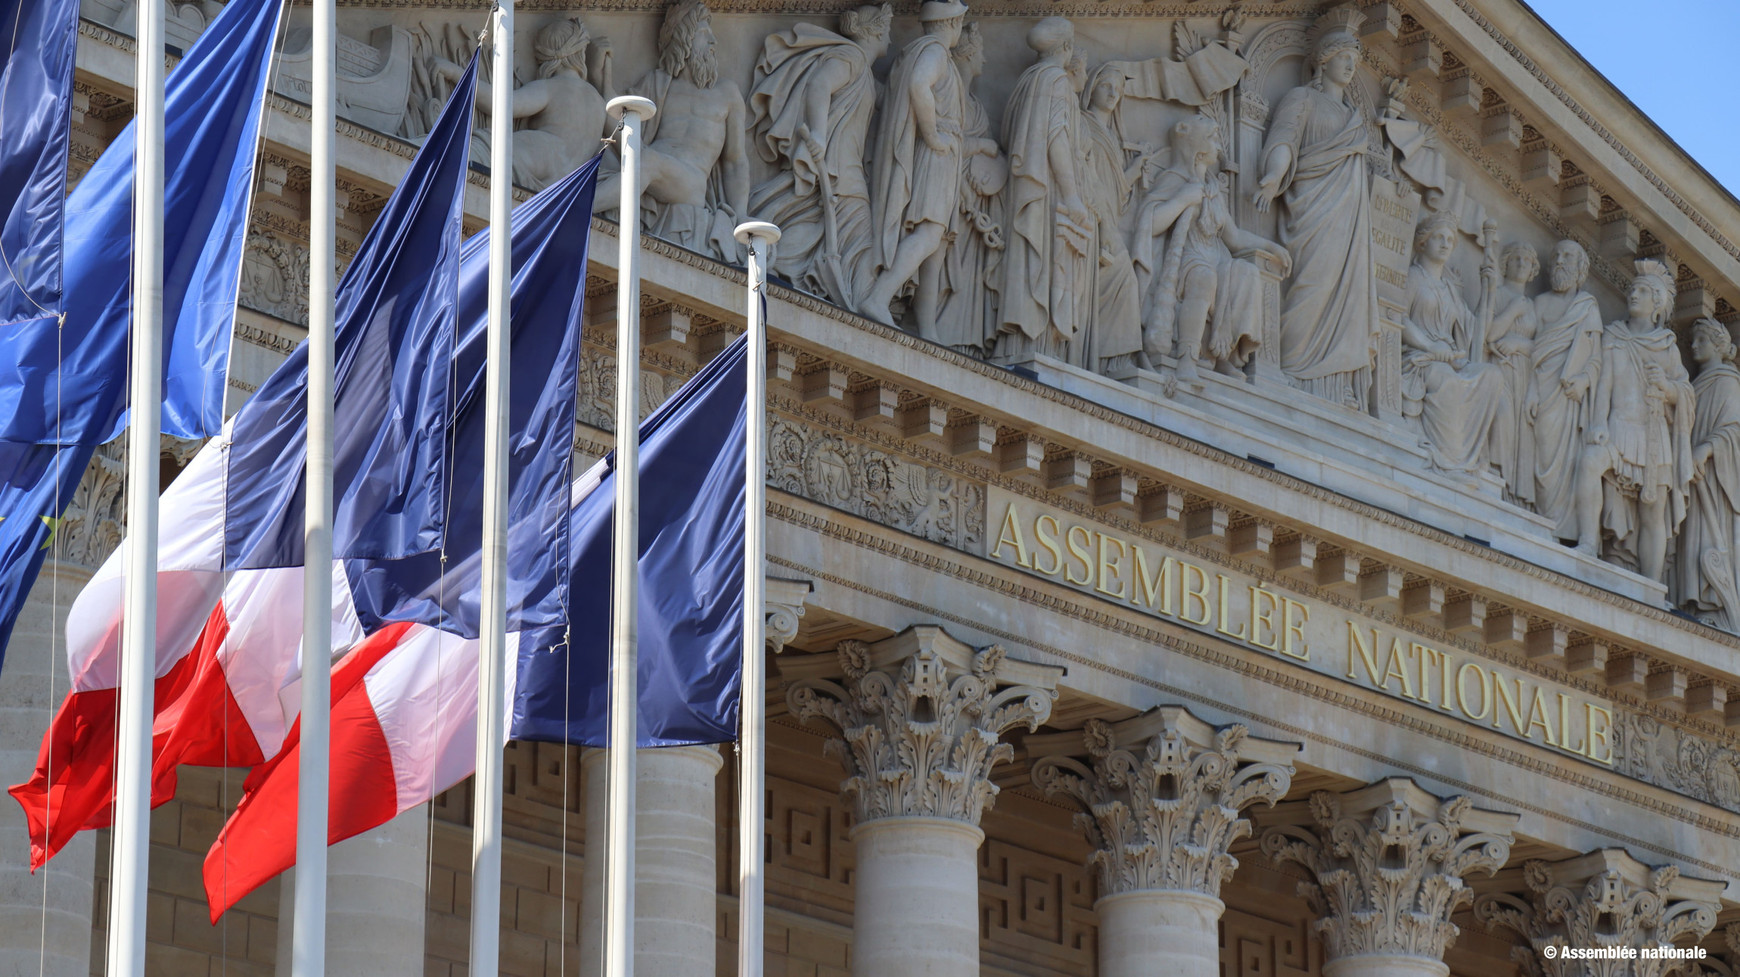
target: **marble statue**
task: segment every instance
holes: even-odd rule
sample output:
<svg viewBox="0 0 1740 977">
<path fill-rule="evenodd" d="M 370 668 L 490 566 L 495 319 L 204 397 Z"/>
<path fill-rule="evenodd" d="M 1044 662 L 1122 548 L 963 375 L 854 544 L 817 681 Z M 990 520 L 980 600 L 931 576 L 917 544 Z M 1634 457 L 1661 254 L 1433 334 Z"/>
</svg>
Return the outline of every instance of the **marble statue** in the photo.
<svg viewBox="0 0 1740 977">
<path fill-rule="evenodd" d="M 925 32 L 905 47 L 890 68 L 887 91 L 872 164 L 872 201 L 877 273 L 867 293 L 858 300 L 857 312 L 887 324 L 893 324 L 892 302 L 917 278 L 912 307 L 919 335 L 935 337 L 948 233 L 959 203 L 963 156 L 969 153 L 996 152 L 990 140 L 964 146 L 965 85 L 949 51 L 960 38 L 968 8 L 957 0 L 925 0 L 918 15 Z"/>
<path fill-rule="evenodd" d="M 805 22 L 766 38 L 748 99 L 751 144 L 762 159 L 776 167 L 775 175 L 755 188 L 749 198 L 750 214 L 778 225 L 783 231 L 772 270 L 802 288 L 849 307 L 874 275 L 870 196 L 865 168 L 869 131 L 878 96 L 871 65 L 887 51 L 893 9 L 886 5 L 854 8 L 840 15 L 840 35 Z"/>
<path fill-rule="evenodd" d="M 1508 477 L 1507 488 L 1515 502 L 1532 505 L 1534 498 L 1534 434 L 1524 412 L 1533 373 L 1532 351 L 1540 320 L 1534 302 L 1525 291 L 1540 273 L 1538 252 L 1527 243 L 1515 242 L 1504 249 L 1500 263 L 1501 281 L 1497 284 L 1490 325 L 1485 336 L 1486 355 L 1503 377 L 1503 390 L 1514 425 L 1506 434 L 1509 446 L 1502 457 L 1494 457 Z M 1501 445 L 1494 443 L 1495 453 Z"/>
<path fill-rule="evenodd" d="M 934 339 L 961 352 L 981 357 L 987 353 L 994 333 L 1000 260 L 1004 245 L 1001 192 L 1008 179 L 1008 161 L 992 139 L 988 112 L 971 89 L 985 67 L 984 41 L 977 24 L 967 25 L 951 53 L 964 86 L 963 142 L 981 149 L 964 160 L 958 207 L 948 233 L 949 241 L 943 269 L 944 283 Z M 996 151 L 983 152 L 987 144 Z"/>
<path fill-rule="evenodd" d="M 1102 65 L 1088 77 L 1081 96 L 1083 112 L 1081 127 L 1084 152 L 1080 174 L 1083 202 L 1094 219 L 1095 250 L 1090 268 L 1093 303 L 1087 308 L 1080 334 L 1086 344 L 1085 365 L 1100 373 L 1143 361 L 1138 283 L 1121 219 L 1128 208 L 1147 157 L 1129 153 L 1117 112 L 1127 78 L 1116 64 Z"/>
<path fill-rule="evenodd" d="M 539 30 L 533 45 L 538 67 L 538 78 L 512 90 L 512 117 L 525 123 L 513 133 L 513 173 L 515 184 L 537 191 L 557 182 L 596 154 L 612 127 L 604 106 L 614 94 L 612 80 L 612 51 L 607 38 L 594 39 L 579 18 L 554 20 Z M 433 71 L 448 85 L 456 84 L 465 69 L 447 58 L 434 60 Z M 480 80 L 476 86 L 475 105 L 485 114 L 491 109 L 491 84 Z M 479 119 L 480 127 L 487 126 L 487 116 Z M 588 77 L 595 77 L 599 84 L 595 87 Z M 589 69 L 589 49 L 593 60 Z"/>
<path fill-rule="evenodd" d="M 1531 379 L 1522 410 L 1533 452 L 1533 500 L 1536 511 L 1554 523 L 1556 538 L 1574 541 L 1578 536 L 1575 496 L 1575 481 L 1592 399 L 1589 395 L 1600 373 L 1602 321 L 1595 297 L 1582 290 L 1589 271 L 1589 257 L 1580 244 L 1565 239 L 1555 246 L 1549 277 L 1550 289 L 1534 298 L 1538 323 L 1531 355 Z"/>
<path fill-rule="evenodd" d="M 1253 201 L 1260 213 L 1281 198 L 1280 239 L 1293 256 L 1293 277 L 1283 299 L 1280 321 L 1279 356 L 1281 369 L 1292 383 L 1318 396 L 1364 411 L 1369 407 L 1378 306 L 1372 253 L 1370 187 L 1366 159 L 1369 131 L 1366 119 L 1347 93 L 1359 61 L 1360 43 L 1356 32 L 1362 16 L 1346 6 L 1329 12 L 1318 22 L 1311 51 L 1312 81 L 1287 92 L 1275 108 L 1261 157 L 1260 182 Z"/>
<path fill-rule="evenodd" d="M 1210 115 L 1198 114 L 1175 123 L 1169 135 L 1169 161 L 1154 179 L 1135 222 L 1133 250 L 1142 297 L 1145 358 L 1177 357 L 1176 380 L 1188 384 L 1197 376 L 1206 338 L 1208 355 L 1225 367 L 1241 367 L 1259 344 L 1262 319 L 1262 284 L 1255 264 L 1234 254 L 1258 251 L 1271 254 L 1284 270 L 1292 262 L 1288 251 L 1279 244 L 1234 225 L 1221 173 L 1223 146 L 1221 128 Z"/>
<path fill-rule="evenodd" d="M 1628 292 L 1628 318 L 1607 324 L 1601 343 L 1602 366 L 1593 391 L 1593 402 L 1577 477 L 1578 549 L 1596 556 L 1605 533 L 1610 540 L 1607 557 L 1656 581 L 1663 581 L 1668 541 L 1683 520 L 1694 467 L 1690 441 L 1695 411 L 1695 397 L 1671 329 L 1664 324 L 1675 297 L 1674 278 L 1662 262 L 1648 259 L 1636 261 L 1637 274 Z"/>
<path fill-rule="evenodd" d="M 996 354 L 1015 361 L 1035 352 L 1087 367 L 1087 346 L 1077 335 L 1093 302 L 1091 270 L 1098 257 L 1094 241 L 1098 221 L 1081 198 L 1081 165 L 1085 152 L 1077 90 L 1069 70 L 1073 51 L 1074 27 L 1063 17 L 1045 17 L 1029 30 L 1026 42 L 1040 57 L 1021 74 L 1004 110 L 1003 141 L 1010 158 L 1010 179 L 1004 192 L 1007 226 Z"/>
<path fill-rule="evenodd" d="M 1726 326 L 1713 319 L 1699 319 L 1692 328 L 1691 351 L 1699 370 L 1693 384 L 1695 408 L 1691 434 L 1693 474 L 1686 517 L 1676 542 L 1676 583 L 1673 602 L 1707 623 L 1732 631 L 1740 621 L 1740 485 L 1740 369 L 1735 369 L 1736 345 Z"/>
<path fill-rule="evenodd" d="M 1507 456 L 1514 457 L 1515 414 L 1500 368 L 1483 360 L 1483 323 L 1491 307 L 1486 294 L 1472 311 L 1466 302 L 1457 276 L 1445 272 L 1460 234 L 1455 216 L 1436 212 L 1423 219 L 1414 238 L 1415 259 L 1409 271 L 1406 293 L 1407 311 L 1402 323 L 1402 388 L 1404 416 L 1419 418 L 1432 467 L 1448 473 L 1479 476 L 1495 461 L 1509 481 L 1512 473 L 1504 470 Z M 1482 267 L 1483 281 L 1496 276 L 1496 268 Z"/>
<path fill-rule="evenodd" d="M 642 172 L 643 194 L 651 199 L 642 204 L 652 212 L 645 226 L 652 236 L 725 260 L 733 260 L 739 249 L 732 236 L 736 223 L 748 214 L 749 179 L 744 100 L 738 84 L 720 75 L 709 7 L 701 0 L 677 0 L 666 12 L 657 35 L 658 64 L 628 91 L 654 100 L 658 111 L 643 127 Z M 614 173 L 600 180 L 594 204 L 597 213 L 617 208 L 620 195 L 620 173 Z"/>
</svg>

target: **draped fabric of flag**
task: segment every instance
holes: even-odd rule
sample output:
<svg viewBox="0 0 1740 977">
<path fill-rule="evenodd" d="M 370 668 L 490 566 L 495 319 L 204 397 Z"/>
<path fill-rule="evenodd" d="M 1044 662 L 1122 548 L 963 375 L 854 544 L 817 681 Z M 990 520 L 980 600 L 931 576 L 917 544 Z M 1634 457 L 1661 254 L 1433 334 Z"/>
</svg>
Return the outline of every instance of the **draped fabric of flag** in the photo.
<svg viewBox="0 0 1740 977">
<path fill-rule="evenodd" d="M 6 338 L 15 324 L 37 319 L 39 329 L 55 322 L 62 308 L 62 228 L 68 157 L 79 0 L 0 0 L 0 132 L 6 134 L 0 144 L 0 338 Z"/>
<path fill-rule="evenodd" d="M 744 524 L 745 340 L 739 338 L 642 424 L 640 746 L 655 746 L 728 741 L 735 737 L 740 680 Z M 360 834 L 458 784 L 475 770 L 478 643 L 423 624 L 398 623 L 369 635 L 334 668 L 329 795 L 346 799 L 331 810 L 329 844 Z M 561 626 L 508 634 L 510 711 L 513 736 L 602 744 L 607 723 L 605 699 L 609 652 L 610 532 L 614 482 L 607 457 L 572 484 L 567 518 L 575 544 L 564 572 L 570 583 L 572 644 Z M 294 862 L 299 730 L 293 728 L 281 753 L 249 774 L 243 799 L 208 854 L 203 872 L 213 919 Z M 535 542 L 517 526 L 510 528 L 510 563 Z M 562 684 L 571 665 L 572 686 Z"/>
<path fill-rule="evenodd" d="M 516 548 L 507 569 L 509 631 L 556 626 L 565 620 L 567 527 L 568 487 L 578 377 L 591 210 L 601 154 L 512 211 L 511 375 L 508 454 L 510 539 L 536 543 Z M 360 621 L 369 632 L 396 621 L 422 623 L 470 638 L 478 635 L 480 564 L 473 558 L 482 539 L 484 373 L 490 228 L 466 240 L 460 269 L 459 348 L 455 356 L 456 391 L 449 466 L 452 482 L 445 557 L 435 552 L 396 560 L 352 560 L 346 566 Z"/>
<path fill-rule="evenodd" d="M 298 709 L 303 569 L 299 566 L 238 567 L 231 541 L 267 541 L 241 549 L 243 556 L 267 551 L 291 504 L 298 529 L 305 462 L 306 353 L 289 359 L 164 493 L 160 509 L 153 805 L 174 795 L 176 765 L 254 765 L 277 752 Z M 339 285 L 336 327 L 338 419 L 342 481 L 335 482 L 337 548 L 372 550 L 384 539 L 403 541 L 428 531 L 429 511 L 406 514 L 411 530 L 391 526 L 391 517 L 406 511 L 378 504 L 382 492 L 409 499 L 429 494 L 426 470 L 406 468 L 400 451 L 440 470 L 451 348 L 439 338 L 451 336 L 475 78 L 475 62 Z M 33 779 L 10 790 L 24 808 L 31 833 L 33 866 L 42 864 L 83 828 L 105 826 L 112 818 L 115 696 L 118 682 L 122 589 L 119 550 L 98 571 L 74 603 L 67 628 L 72 690 L 45 738 Z M 338 648 L 362 639 L 347 596 L 334 602 L 333 637 Z M 428 374 L 383 390 L 382 377 L 405 378 L 414 371 Z M 381 443 L 358 444 L 365 432 Z"/>
<path fill-rule="evenodd" d="M 78 16 L 78 0 L 0 0 L 0 177 L 0 347 L 10 345 L 18 331 L 54 330 L 62 310 L 63 225 Z M 68 447 L 0 443 L 0 654 L 5 649 L 17 617 L 48 551 L 54 524 L 70 500 L 94 450 L 91 445 Z"/>
<path fill-rule="evenodd" d="M 231 0 L 167 77 L 165 98 L 164 357 L 162 431 L 175 437 L 200 438 L 214 435 L 221 426 L 227 363 L 270 56 L 278 29 L 281 0 Z M 0 441 L 90 445 L 109 440 L 124 428 L 131 284 L 134 129 L 129 124 L 92 167 L 65 202 L 65 325 L 39 318 L 7 329 L 0 347 Z"/>
</svg>

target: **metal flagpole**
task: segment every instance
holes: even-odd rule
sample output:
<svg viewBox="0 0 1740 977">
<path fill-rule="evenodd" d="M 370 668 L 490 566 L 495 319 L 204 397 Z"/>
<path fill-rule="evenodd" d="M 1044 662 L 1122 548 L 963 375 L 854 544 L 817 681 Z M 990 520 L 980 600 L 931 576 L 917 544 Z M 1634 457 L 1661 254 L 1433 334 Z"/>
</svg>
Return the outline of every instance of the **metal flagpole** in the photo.
<svg viewBox="0 0 1740 977">
<path fill-rule="evenodd" d="M 335 79 L 335 0 L 314 0 L 310 204 L 310 248 L 308 398 L 304 585 L 299 768 L 292 964 L 294 977 L 322 977 L 325 971 L 330 751 L 330 695 L 333 486 L 335 188 L 336 174 L 332 143 L 336 122 Z"/>
<path fill-rule="evenodd" d="M 765 285 L 772 247 L 782 235 L 779 227 L 767 222 L 753 221 L 738 225 L 734 237 L 748 247 L 747 344 L 744 577 L 743 590 L 744 633 L 742 654 L 739 843 L 739 977 L 761 977 L 764 963 L 764 902 L 765 734 L 766 730 L 764 565 L 765 561 L 765 419 L 766 386 Z"/>
<path fill-rule="evenodd" d="M 116 804 L 113 832 L 107 959 L 108 974 L 138 977 L 144 973 L 156 644 L 158 520 L 162 361 L 164 174 L 164 7 L 158 3 L 141 4 L 137 23 L 135 165 L 132 284 L 133 300 L 130 376 L 131 435 L 127 452 L 127 546 L 125 555 L 121 677 L 118 725 Z"/>
<path fill-rule="evenodd" d="M 506 563 L 511 307 L 512 110 L 514 29 L 512 0 L 497 0 L 492 23 L 491 147 L 489 189 L 490 232 L 486 382 L 485 475 L 483 487 L 482 563 L 475 782 L 473 810 L 473 862 L 470 972 L 477 977 L 497 977 L 500 962 L 502 813 L 505 739 L 504 710 L 506 651 Z"/>
<path fill-rule="evenodd" d="M 633 974 L 634 918 L 636 748 L 638 729 L 638 453 L 640 330 L 640 160 L 642 125 L 657 111 L 651 99 L 624 95 L 608 102 L 607 111 L 621 119 L 618 147 L 621 162 L 619 236 L 617 395 L 615 429 L 615 486 L 612 563 L 612 653 L 607 777 L 608 789 L 606 864 L 605 977 L 629 977 Z"/>
</svg>

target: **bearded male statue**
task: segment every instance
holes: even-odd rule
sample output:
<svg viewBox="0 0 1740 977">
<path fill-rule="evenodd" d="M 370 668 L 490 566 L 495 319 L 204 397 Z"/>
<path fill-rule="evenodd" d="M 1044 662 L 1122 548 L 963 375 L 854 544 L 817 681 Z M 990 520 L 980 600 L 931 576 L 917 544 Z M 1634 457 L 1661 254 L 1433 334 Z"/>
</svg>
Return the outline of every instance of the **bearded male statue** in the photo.
<svg viewBox="0 0 1740 977">
<path fill-rule="evenodd" d="M 725 260 L 734 260 L 738 249 L 731 235 L 737 222 L 748 215 L 749 178 L 744 97 L 736 82 L 720 78 L 710 10 L 702 0 L 678 0 L 667 11 L 658 34 L 659 63 L 627 92 L 652 99 L 658 113 L 644 124 L 641 175 L 644 208 L 651 212 L 646 229 L 656 237 Z M 595 194 L 595 213 L 617 208 L 620 195 L 620 173 L 602 179 Z"/>
</svg>

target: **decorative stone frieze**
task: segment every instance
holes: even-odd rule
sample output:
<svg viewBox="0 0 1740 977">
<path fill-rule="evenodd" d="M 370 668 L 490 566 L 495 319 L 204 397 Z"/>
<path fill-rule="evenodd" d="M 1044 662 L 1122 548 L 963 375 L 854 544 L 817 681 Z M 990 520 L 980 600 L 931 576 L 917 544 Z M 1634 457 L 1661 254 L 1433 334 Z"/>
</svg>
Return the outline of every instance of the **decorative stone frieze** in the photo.
<svg viewBox="0 0 1740 977">
<path fill-rule="evenodd" d="M 1140 890 L 1189 890 L 1216 898 L 1239 864 L 1228 849 L 1251 831 L 1251 824 L 1240 812 L 1259 801 L 1272 806 L 1288 792 L 1298 745 L 1253 737 L 1243 724 L 1214 728 L 1181 706 L 1168 705 L 1116 724 L 1090 718 L 1081 732 L 1029 737 L 1025 748 L 1036 759 L 1030 776 L 1047 794 L 1068 794 L 1087 809 L 1076 820 L 1098 847 L 1090 862 L 1098 868 L 1101 896 Z"/>
<path fill-rule="evenodd" d="M 837 668 L 823 656 L 781 660 L 781 672 L 792 678 L 787 701 L 792 712 L 807 722 L 821 720 L 841 733 L 827 745 L 850 772 L 841 790 L 854 798 L 859 822 L 892 817 L 946 818 L 975 825 L 1000 789 L 990 781 L 990 768 L 1013 757 L 1013 748 L 999 737 L 1019 725 L 1034 730 L 1049 717 L 1062 669 L 1009 659 L 1000 645 L 974 649 L 933 625 L 922 625 L 880 642 L 845 641 L 838 646 Z M 843 681 L 822 676 L 843 671 Z"/>
<path fill-rule="evenodd" d="M 1724 883 L 1682 876 L 1675 866 L 1647 866 L 1622 849 L 1609 847 L 1558 863 L 1532 860 L 1501 878 L 1494 888 L 1475 901 L 1474 915 L 1491 930 L 1509 930 L 1528 944 L 1514 948 L 1511 955 L 1525 973 L 1539 977 L 1658 977 L 1675 969 L 1676 960 L 1643 955 L 1683 939 L 1698 940 L 1714 928 Z M 1638 951 L 1637 957 L 1592 960 L 1566 959 L 1560 953 L 1549 959 L 1543 951 L 1547 946 Z"/>
<path fill-rule="evenodd" d="M 1329 961 L 1408 958 L 1433 962 L 1436 966 L 1410 969 L 1448 973 L 1441 957 L 1460 932 L 1449 916 L 1474 896 L 1463 880 L 1473 871 L 1496 872 L 1508 858 L 1517 815 L 1475 809 L 1467 797 L 1440 799 L 1405 778 L 1390 778 L 1344 795 L 1317 791 L 1307 802 L 1285 805 L 1262 839 L 1261 849 L 1277 863 L 1292 862 L 1304 867 L 1309 877 L 1298 890 L 1322 916 L 1315 925 Z"/>
</svg>

